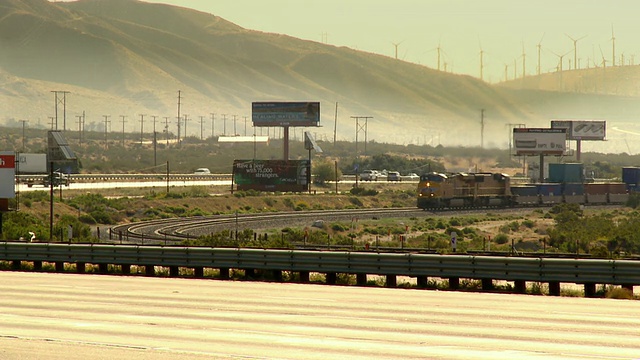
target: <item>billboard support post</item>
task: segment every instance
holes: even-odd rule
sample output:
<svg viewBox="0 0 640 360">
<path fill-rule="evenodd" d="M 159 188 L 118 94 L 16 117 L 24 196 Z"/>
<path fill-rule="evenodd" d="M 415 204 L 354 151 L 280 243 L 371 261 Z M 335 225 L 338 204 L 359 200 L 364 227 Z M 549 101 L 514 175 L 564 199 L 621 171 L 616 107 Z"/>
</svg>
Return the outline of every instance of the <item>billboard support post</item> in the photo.
<svg viewBox="0 0 640 360">
<path fill-rule="evenodd" d="M 283 126 L 284 130 L 283 132 L 284 136 L 283 141 L 283 147 L 284 151 L 283 160 L 289 160 L 289 126 Z"/>
<path fill-rule="evenodd" d="M 540 157 L 539 162 L 540 166 L 539 167 L 539 182 L 542 183 L 544 182 L 544 154 L 542 153 L 540 153 Z"/>
<path fill-rule="evenodd" d="M 577 162 L 580 162 L 581 158 L 581 139 L 578 139 L 577 142 L 576 152 L 577 152 L 576 156 Z"/>
</svg>

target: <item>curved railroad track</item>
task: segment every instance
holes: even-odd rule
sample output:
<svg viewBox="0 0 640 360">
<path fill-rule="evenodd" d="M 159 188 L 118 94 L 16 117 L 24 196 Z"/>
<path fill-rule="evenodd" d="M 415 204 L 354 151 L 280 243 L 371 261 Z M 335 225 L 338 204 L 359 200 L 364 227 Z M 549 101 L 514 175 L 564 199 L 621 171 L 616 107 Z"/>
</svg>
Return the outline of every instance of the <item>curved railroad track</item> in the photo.
<svg viewBox="0 0 640 360">
<path fill-rule="evenodd" d="M 125 241 L 131 243 L 143 243 L 147 244 L 160 243 L 166 244 L 179 242 L 186 239 L 191 239 L 225 230 L 240 230 L 250 228 L 257 232 L 264 229 L 309 226 L 319 220 L 328 223 L 342 221 L 354 221 L 389 218 L 404 218 L 434 216 L 448 217 L 486 212 L 517 213 L 525 213 L 531 211 L 531 208 L 522 207 L 516 208 L 495 208 L 455 209 L 427 211 L 411 207 L 413 208 L 384 208 L 310 211 L 300 212 L 289 212 L 217 215 L 200 217 L 161 219 L 146 221 L 130 224 L 119 225 L 111 228 L 111 239 L 115 241 Z"/>
</svg>

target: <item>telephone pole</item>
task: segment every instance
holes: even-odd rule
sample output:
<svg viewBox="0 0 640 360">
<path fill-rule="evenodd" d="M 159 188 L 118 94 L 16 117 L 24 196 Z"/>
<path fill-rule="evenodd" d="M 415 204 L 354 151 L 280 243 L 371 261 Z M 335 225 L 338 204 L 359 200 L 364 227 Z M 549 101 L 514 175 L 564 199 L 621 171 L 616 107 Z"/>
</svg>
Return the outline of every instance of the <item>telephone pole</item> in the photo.
<svg viewBox="0 0 640 360">
<path fill-rule="evenodd" d="M 103 115 L 104 119 L 104 132 L 105 140 L 104 138 L 105 145 L 105 149 L 109 148 L 108 147 L 107 133 L 108 125 L 110 122 L 109 117 L 111 116 L 109 115 Z"/>
<path fill-rule="evenodd" d="M 177 140 L 178 146 L 180 143 L 180 138 L 181 134 L 180 130 L 181 126 L 181 116 L 180 112 L 181 108 L 181 92 L 182 91 L 178 90 L 178 94 L 177 111 Z"/>
<path fill-rule="evenodd" d="M 122 124 L 122 138 L 121 143 L 124 148 L 125 140 L 125 120 L 126 116 L 124 115 L 120 115 Z"/>
<path fill-rule="evenodd" d="M 143 135 L 144 119 L 145 114 L 140 114 L 141 120 L 140 118 L 141 128 L 141 133 L 140 144 L 144 143 L 143 142 Z"/>
<path fill-rule="evenodd" d="M 484 111 L 486 110 L 482 109 L 481 110 L 481 149 L 485 148 L 484 147 Z"/>
<path fill-rule="evenodd" d="M 215 136 L 215 113 L 210 113 L 211 117 L 212 124 L 211 127 L 211 137 L 214 138 Z"/>
<path fill-rule="evenodd" d="M 200 120 L 200 131 L 201 129 L 200 134 L 200 140 L 203 140 L 203 128 L 204 120 L 204 116 L 199 116 Z"/>
</svg>

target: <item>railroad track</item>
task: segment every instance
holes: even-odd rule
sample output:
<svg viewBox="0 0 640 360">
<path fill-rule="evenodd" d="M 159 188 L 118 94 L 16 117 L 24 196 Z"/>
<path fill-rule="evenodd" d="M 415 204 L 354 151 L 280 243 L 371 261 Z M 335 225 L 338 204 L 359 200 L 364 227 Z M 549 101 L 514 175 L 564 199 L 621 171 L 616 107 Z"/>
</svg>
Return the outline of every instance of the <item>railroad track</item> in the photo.
<svg viewBox="0 0 640 360">
<path fill-rule="evenodd" d="M 414 208 L 387 208 L 383 209 L 360 209 L 290 212 L 219 215 L 211 216 L 154 220 L 112 227 L 110 231 L 112 240 L 120 240 L 130 242 L 159 243 L 174 243 L 187 239 L 191 239 L 225 230 L 240 230 L 248 228 L 255 230 L 272 228 L 298 226 L 311 226 L 314 221 L 334 222 L 339 221 L 354 221 L 366 219 L 424 217 L 427 212 Z"/>
</svg>

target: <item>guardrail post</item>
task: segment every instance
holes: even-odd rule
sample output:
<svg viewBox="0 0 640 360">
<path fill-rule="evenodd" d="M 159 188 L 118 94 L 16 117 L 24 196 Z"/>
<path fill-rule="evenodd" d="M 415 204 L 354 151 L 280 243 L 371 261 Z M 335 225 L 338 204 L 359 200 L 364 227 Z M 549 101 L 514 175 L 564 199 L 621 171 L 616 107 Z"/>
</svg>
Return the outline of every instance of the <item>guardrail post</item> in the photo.
<svg viewBox="0 0 640 360">
<path fill-rule="evenodd" d="M 121 273 L 125 275 L 130 275 L 131 273 L 131 265 L 127 264 L 121 264 Z"/>
<path fill-rule="evenodd" d="M 300 282 L 305 283 L 311 282 L 310 281 L 310 275 L 308 271 L 300 271 L 299 274 Z"/>
<path fill-rule="evenodd" d="M 326 284 L 331 285 L 335 285 L 337 281 L 337 274 L 332 272 L 326 274 Z"/>
<path fill-rule="evenodd" d="M 37 271 L 42 271 L 42 261 L 34 261 L 33 264 L 34 270 Z"/>
<path fill-rule="evenodd" d="M 84 273 L 86 268 L 86 264 L 82 262 L 78 262 L 77 264 L 76 262 L 76 272 L 79 273 Z"/>
<path fill-rule="evenodd" d="M 230 269 L 228 268 L 221 268 L 219 269 L 220 277 L 221 279 L 226 280 L 230 278 Z"/>
<path fill-rule="evenodd" d="M 179 276 L 179 267 L 177 266 L 170 266 L 169 268 L 171 277 L 175 277 Z"/>
<path fill-rule="evenodd" d="M 456 277 L 450 277 L 449 280 L 449 289 L 454 290 L 459 288 L 460 284 L 460 279 Z"/>
<path fill-rule="evenodd" d="M 197 278 L 203 278 L 204 276 L 204 268 L 202 267 L 195 267 L 194 270 L 194 277 Z"/>
<path fill-rule="evenodd" d="M 64 262 L 60 262 L 55 262 L 55 268 L 56 272 L 63 272 L 64 270 Z"/>
<path fill-rule="evenodd" d="M 245 278 L 249 279 L 252 278 L 256 278 L 256 274 L 255 269 L 244 269 L 245 273 Z"/>
<path fill-rule="evenodd" d="M 155 276 L 155 266 L 153 265 L 145 265 L 145 275 L 148 276 Z"/>
<path fill-rule="evenodd" d="M 386 279 L 385 286 L 388 287 L 396 287 L 397 285 L 397 276 L 395 275 L 386 275 Z"/>
<path fill-rule="evenodd" d="M 283 275 L 281 270 L 273 270 L 273 276 L 276 281 L 281 282 L 283 281 Z"/>
<path fill-rule="evenodd" d="M 17 271 L 21 270 L 22 262 L 19 260 L 13 260 L 12 263 L 12 270 Z"/>
<path fill-rule="evenodd" d="M 483 278 L 482 280 L 481 278 L 482 286 L 482 290 L 486 291 L 491 290 L 493 290 L 493 279 L 491 279 Z"/>
<path fill-rule="evenodd" d="M 634 285 L 627 284 L 623 284 L 621 287 L 626 290 L 629 291 L 632 296 L 633 296 L 634 289 Z"/>
<path fill-rule="evenodd" d="M 366 285 L 367 283 L 367 274 L 359 273 L 357 274 L 356 275 L 356 279 L 357 285 L 362 286 Z"/>
<path fill-rule="evenodd" d="M 100 263 L 102 264 L 98 264 L 99 269 L 99 273 L 102 274 L 107 274 L 108 272 L 108 264 L 104 263 Z"/>
<path fill-rule="evenodd" d="M 554 281 L 553 282 L 549 282 L 549 295 L 556 296 L 560 296 L 560 282 Z"/>
<path fill-rule="evenodd" d="M 526 292 L 526 281 L 522 280 L 515 280 L 514 283 L 515 292 L 519 294 L 525 294 Z"/>
<path fill-rule="evenodd" d="M 422 288 L 426 288 L 428 285 L 428 277 L 426 276 L 417 276 L 416 280 L 417 282 L 417 287 Z"/>
<path fill-rule="evenodd" d="M 585 283 L 584 286 L 584 291 L 585 297 L 595 297 L 596 293 L 596 284 L 594 283 Z"/>
</svg>

